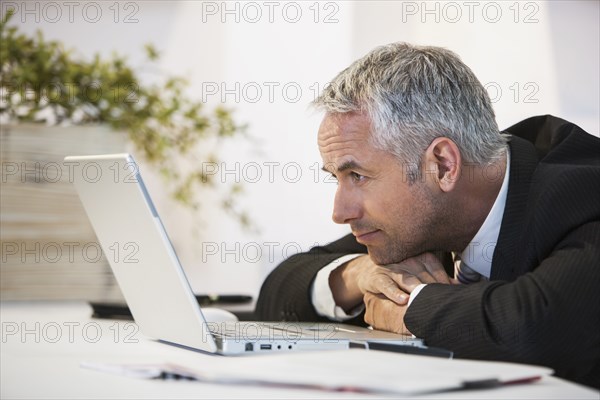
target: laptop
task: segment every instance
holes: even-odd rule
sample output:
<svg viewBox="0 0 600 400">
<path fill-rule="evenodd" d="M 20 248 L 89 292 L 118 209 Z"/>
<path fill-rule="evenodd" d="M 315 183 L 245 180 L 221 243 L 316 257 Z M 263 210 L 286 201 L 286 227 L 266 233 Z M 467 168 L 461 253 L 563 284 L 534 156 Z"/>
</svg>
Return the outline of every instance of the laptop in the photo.
<svg viewBox="0 0 600 400">
<path fill-rule="evenodd" d="M 74 173 L 72 179 L 82 203 L 134 319 L 143 334 L 159 341 L 201 351 L 226 355 L 307 350 L 338 349 L 395 344 L 406 346 L 423 347 L 423 341 L 412 337 L 339 323 L 257 322 L 207 322 L 197 301 L 156 209 L 144 184 L 138 166 L 130 154 L 112 154 L 89 156 L 69 156 L 64 159 Z"/>
</svg>

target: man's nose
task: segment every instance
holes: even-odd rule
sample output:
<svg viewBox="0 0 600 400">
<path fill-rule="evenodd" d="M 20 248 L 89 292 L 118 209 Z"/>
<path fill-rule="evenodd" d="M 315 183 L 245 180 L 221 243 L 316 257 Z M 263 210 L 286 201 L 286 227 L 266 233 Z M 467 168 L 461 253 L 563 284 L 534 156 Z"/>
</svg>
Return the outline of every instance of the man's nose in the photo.
<svg viewBox="0 0 600 400">
<path fill-rule="evenodd" d="M 344 189 L 339 185 L 337 189 L 334 201 L 334 206 L 332 218 L 335 223 L 341 224 L 345 224 L 355 219 L 360 218 L 360 205 L 355 196 L 350 192 Z"/>
</svg>

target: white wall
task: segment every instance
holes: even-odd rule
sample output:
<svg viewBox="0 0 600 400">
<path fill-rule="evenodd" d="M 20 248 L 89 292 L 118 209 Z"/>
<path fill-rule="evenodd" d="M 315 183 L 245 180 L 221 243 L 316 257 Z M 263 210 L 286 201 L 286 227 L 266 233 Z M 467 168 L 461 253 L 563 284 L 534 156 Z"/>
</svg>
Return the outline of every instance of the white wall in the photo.
<svg viewBox="0 0 600 400">
<path fill-rule="evenodd" d="M 85 1 L 75 8 L 73 22 L 69 21 L 68 8 L 58 1 L 64 15 L 55 22 L 49 22 L 56 14 L 42 2 L 26 2 L 33 14 L 24 14 L 22 7 L 14 22 L 29 33 L 41 28 L 48 38 L 60 39 L 86 57 L 98 51 L 105 54 L 115 51 L 128 55 L 133 64 L 144 68 L 142 45 L 151 41 L 162 53 L 163 71 L 185 75 L 192 81 L 188 93 L 213 105 L 221 103 L 221 92 L 211 95 L 204 89 L 218 85 L 234 91 L 239 82 L 238 101 L 230 91 L 225 96 L 225 105 L 234 109 L 237 121 L 249 123 L 249 132 L 258 143 L 239 142 L 228 146 L 223 156 L 227 168 L 233 169 L 238 162 L 242 173 L 245 163 L 254 162 L 261 166 L 262 178 L 256 183 L 246 183 L 243 203 L 260 229 L 259 233 L 244 232 L 232 221 L 213 209 L 205 213 L 199 236 L 192 233 L 200 222 L 161 197 L 160 180 L 150 179 L 150 191 L 158 199 L 158 208 L 196 290 L 256 293 L 263 278 L 285 255 L 336 239 L 348 230 L 332 223 L 330 216 L 335 185 L 323 182 L 324 174 L 315 175 L 315 167 L 320 160 L 315 139 L 320 117 L 306 109 L 315 91 L 351 62 L 375 46 L 395 41 L 444 46 L 458 53 L 490 90 L 500 127 L 505 127 L 531 115 L 550 113 L 573 121 L 597 136 L 599 129 L 599 2 L 593 1 L 507 2 L 403 2 L 397 1 L 365 2 L 149 2 L 121 2 L 118 22 L 114 22 L 113 2 L 96 2 L 103 14 L 97 23 L 87 22 L 82 13 Z M 215 243 L 220 250 L 233 249 L 233 253 L 203 254 L 208 242 Z M 134 11 L 136 23 L 123 23 L 124 16 Z M 269 169 L 266 163 L 274 163 L 273 182 L 268 181 Z M 293 184 L 297 165 L 303 175 Z M 219 175 L 228 183 L 236 178 L 231 175 Z M 88 8 L 88 20 L 94 17 L 93 8 Z M 256 257 L 257 245 L 262 248 L 262 257 Z M 262 89 L 262 97 L 258 100 L 256 88 Z M 296 102 L 296 88 L 302 92 Z M 297 9 L 302 14 L 295 23 Z M 256 169 L 246 169 L 253 177 Z M 269 87 L 275 88 L 270 99 Z M 39 10 L 40 22 L 34 20 Z M 287 83 L 288 92 L 281 91 Z"/>
</svg>

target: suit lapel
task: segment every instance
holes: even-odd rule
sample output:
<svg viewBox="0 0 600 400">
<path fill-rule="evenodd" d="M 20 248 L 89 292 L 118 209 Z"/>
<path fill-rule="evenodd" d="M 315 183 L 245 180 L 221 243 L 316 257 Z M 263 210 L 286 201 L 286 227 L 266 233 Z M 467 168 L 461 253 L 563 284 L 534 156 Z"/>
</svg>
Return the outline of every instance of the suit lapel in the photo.
<svg viewBox="0 0 600 400">
<path fill-rule="evenodd" d="M 518 269 L 517 251 L 523 239 L 522 235 L 526 218 L 528 196 L 532 176 L 538 162 L 535 148 L 532 143 L 513 135 L 509 143 L 511 159 L 508 193 L 497 244 L 493 255 L 490 280 L 512 280 L 520 273 Z"/>
</svg>

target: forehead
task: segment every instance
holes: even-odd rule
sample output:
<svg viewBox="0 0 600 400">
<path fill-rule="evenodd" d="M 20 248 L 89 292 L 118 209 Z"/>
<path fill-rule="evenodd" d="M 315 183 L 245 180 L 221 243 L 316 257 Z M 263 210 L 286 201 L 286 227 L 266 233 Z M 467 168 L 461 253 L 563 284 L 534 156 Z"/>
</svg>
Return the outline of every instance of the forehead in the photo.
<svg viewBox="0 0 600 400">
<path fill-rule="evenodd" d="M 324 118 L 320 126 L 318 134 L 318 142 L 319 148 L 322 154 L 345 149 L 364 146 L 372 147 L 370 141 L 371 129 L 368 117 L 355 113 L 347 113 L 345 114 L 327 114 Z"/>
<path fill-rule="evenodd" d="M 395 158 L 391 153 L 377 148 L 371 143 L 371 127 L 369 119 L 365 116 L 354 113 L 334 114 L 326 115 L 319 130 L 318 139 L 319 148 L 324 164 L 323 168 L 332 173 L 342 170 L 353 169 L 371 173 L 390 168 L 395 164 Z"/>
</svg>

